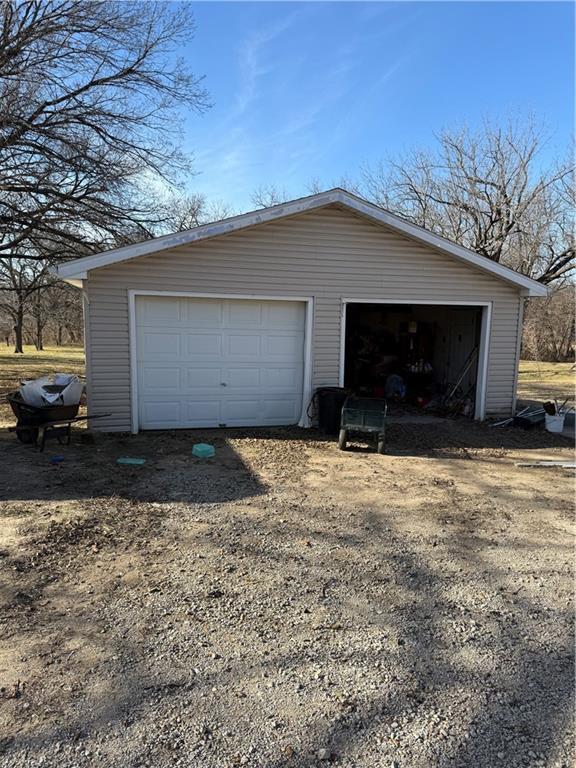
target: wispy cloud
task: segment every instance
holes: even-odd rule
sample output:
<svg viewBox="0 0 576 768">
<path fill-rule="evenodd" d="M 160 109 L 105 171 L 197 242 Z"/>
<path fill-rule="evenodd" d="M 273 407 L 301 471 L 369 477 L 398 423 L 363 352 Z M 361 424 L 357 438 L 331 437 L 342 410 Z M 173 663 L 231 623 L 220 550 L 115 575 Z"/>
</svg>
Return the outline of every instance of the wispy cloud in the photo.
<svg viewBox="0 0 576 768">
<path fill-rule="evenodd" d="M 262 57 L 264 50 L 291 27 L 297 14 L 293 13 L 281 20 L 255 31 L 241 44 L 239 53 L 240 75 L 240 89 L 236 101 L 234 112 L 235 118 L 243 115 L 258 97 L 258 80 L 271 70 L 270 60 Z"/>
<path fill-rule="evenodd" d="M 237 95 L 234 102 L 220 121 L 214 128 L 210 148 L 195 154 L 196 167 L 206 174 L 208 186 L 217 185 L 221 187 L 223 177 L 231 185 L 241 183 L 243 174 L 252 163 L 255 146 L 254 125 L 255 121 L 254 112 L 257 104 L 262 95 L 260 80 L 275 69 L 273 50 L 273 44 L 292 27 L 301 12 L 296 11 L 272 23 L 265 25 L 251 32 L 239 45 L 237 54 L 238 72 L 237 76 L 238 84 Z"/>
<path fill-rule="evenodd" d="M 335 145 L 344 140 L 354 127 L 355 123 L 368 105 L 379 97 L 383 97 L 385 88 L 399 69 L 403 67 L 411 58 L 410 53 L 406 53 L 393 62 L 380 74 L 371 81 L 369 86 L 358 93 L 348 106 L 347 112 L 335 124 L 330 140 L 324 146 L 324 151 L 328 151 Z"/>
<path fill-rule="evenodd" d="M 405 61 L 406 56 L 390 62 L 384 70 L 365 72 L 366 50 L 386 37 L 396 34 L 400 25 L 394 18 L 379 28 L 364 22 L 322 58 L 316 56 L 316 51 L 326 50 L 325 43 L 316 49 L 312 16 L 318 13 L 317 6 L 299 6 L 296 11 L 251 31 L 239 44 L 236 55 L 237 69 L 236 97 L 212 131 L 209 148 L 196 154 L 196 165 L 201 175 L 196 179 L 207 194 L 221 196 L 223 189 L 232 190 L 234 195 L 247 198 L 255 187 L 263 183 L 290 183 L 290 179 L 314 175 L 330 152 L 352 132 L 361 112 L 385 87 Z M 285 34 L 294 42 L 293 51 L 287 59 Z"/>
</svg>

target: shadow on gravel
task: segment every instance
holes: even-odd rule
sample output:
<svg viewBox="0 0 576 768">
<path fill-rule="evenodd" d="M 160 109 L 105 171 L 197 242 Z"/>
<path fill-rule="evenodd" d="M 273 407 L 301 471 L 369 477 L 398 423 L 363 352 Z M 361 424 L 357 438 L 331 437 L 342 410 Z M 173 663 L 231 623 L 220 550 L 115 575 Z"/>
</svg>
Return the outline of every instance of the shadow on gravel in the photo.
<svg viewBox="0 0 576 768">
<path fill-rule="evenodd" d="M 181 501 L 214 503 L 260 495 L 266 490 L 257 476 L 243 460 L 233 444 L 258 442 L 265 447 L 267 442 L 302 441 L 302 452 L 316 444 L 335 443 L 335 437 L 321 434 L 316 430 L 293 428 L 206 430 L 177 430 L 170 432 L 145 432 L 137 435 L 121 434 L 96 434 L 94 445 L 82 442 L 85 430 L 74 430 L 72 446 L 61 446 L 56 442 L 49 441 L 43 454 L 33 447 L 20 444 L 14 435 L 3 429 L 0 433 L 0 464 L 7 469 L 0 479 L 0 500 L 68 500 L 115 496 L 142 501 L 168 502 Z M 529 432 L 516 428 L 499 429 L 461 419 L 430 424 L 391 424 L 387 431 L 386 453 L 395 456 L 419 456 L 433 458 L 474 458 L 474 451 L 489 448 L 500 451 L 513 449 L 567 447 L 566 438 L 537 429 Z M 209 442 L 216 447 L 216 458 L 205 461 L 198 460 L 191 456 L 192 445 L 199 442 Z M 146 459 L 146 465 L 136 468 L 116 465 L 116 459 L 124 456 Z M 351 445 L 352 453 L 374 452 L 373 445 Z M 64 461 L 57 467 L 49 463 L 53 455 L 63 455 Z"/>
<path fill-rule="evenodd" d="M 23 754 L 29 762 L 48 749 L 59 751 L 61 744 L 73 744 L 77 750 L 99 730 L 128 727 L 138 720 L 140 711 L 153 702 L 174 696 L 190 682 L 172 665 L 157 679 L 142 649 L 149 629 L 145 626 L 118 627 L 107 615 L 105 600 L 112 601 L 124 589 L 119 577 L 131 577 L 134 570 L 146 570 L 159 552 L 155 542 L 162 540 L 164 515 L 155 505 L 139 504 L 113 497 L 105 507 L 96 499 L 84 501 L 83 516 L 49 524 L 40 537 L 32 538 L 25 554 L 2 561 L 2 567 L 18 573 L 18 590 L 0 580 L 0 610 L 3 628 L 2 637 L 9 649 L 15 642 L 19 654 L 46 660 L 42 677 L 27 677 L 23 691 L 13 691 L 4 685 L 0 689 L 0 709 L 9 712 L 16 727 L 7 732 L 0 717 L 0 764 L 4 755 Z M 102 765 L 116 765 L 115 759 L 105 760 Z M 96 603 L 90 596 L 96 591 Z M 84 748 L 76 757 L 82 759 Z"/>
<path fill-rule="evenodd" d="M 97 497 L 119 497 L 136 501 L 165 503 L 182 502 L 219 503 L 260 495 L 266 490 L 259 478 L 246 464 L 222 431 L 202 432 L 195 431 L 149 432 L 136 435 L 97 435 L 94 444 L 81 443 L 82 430 L 76 430 L 71 446 L 60 446 L 56 441 L 47 443 L 45 451 L 41 453 L 32 446 L 20 444 L 14 435 L 6 432 L 0 433 L 0 465 L 9 469 L 0 479 L 0 501 L 82 500 Z M 191 453 L 193 445 L 200 442 L 209 442 L 216 447 L 216 457 L 208 460 L 196 459 Z M 142 467 L 120 466 L 115 461 L 121 457 L 143 458 L 147 461 Z M 63 456 L 64 460 L 57 466 L 51 464 L 51 456 Z"/>
<path fill-rule="evenodd" d="M 90 619 L 74 619 L 68 615 L 67 622 L 74 621 L 74 636 L 67 639 L 62 620 L 44 621 L 36 652 L 47 656 L 45 639 L 57 632 L 60 638 L 60 648 L 50 653 L 51 671 L 57 682 L 50 698 L 42 697 L 42 708 L 35 700 L 34 680 L 22 700 L 0 698 L 0 705 L 4 708 L 11 707 L 13 720 L 19 727 L 17 732 L 8 733 L 0 731 L 0 764 L 3 755 L 24 754 L 32 761 L 36 753 L 41 754 L 48 750 L 58 752 L 61 744 L 74 744 L 80 757 L 84 754 L 83 742 L 88 742 L 98 732 L 124 731 L 138 721 L 146 708 L 175 697 L 192 686 L 190 679 L 181 676 L 165 674 L 161 681 L 150 676 L 138 644 L 130 641 L 127 637 L 117 638 L 101 623 L 96 623 Z M 98 764 L 106 767 L 118 765 L 115 759 L 102 754 Z M 133 760 L 121 765 L 140 765 L 139 755 L 135 754 Z M 69 597 L 72 604 L 76 595 L 72 592 Z M 117 660 L 126 660 L 122 667 Z M 51 718 L 45 717 L 49 711 Z"/>
<path fill-rule="evenodd" d="M 391 723 L 422 732 L 421 751 L 403 752 L 401 765 L 435 765 L 476 766 L 531 764 L 530 750 L 551 757 L 571 713 L 572 680 L 571 635 L 558 630 L 559 640 L 552 648 L 540 645 L 535 632 L 540 621 L 567 624 L 568 613 L 548 615 L 534 602 L 511 591 L 505 580 L 510 574 L 498 571 L 479 547 L 473 555 L 461 547 L 460 532 L 449 532 L 442 544 L 450 553 L 448 570 L 440 571 L 397 530 L 390 516 L 360 512 L 352 533 L 336 536 L 318 510 L 310 509 L 308 518 L 290 525 L 279 536 L 277 520 L 244 520 L 241 534 L 203 541 L 205 557 L 235 557 L 252 575 L 276 569 L 281 561 L 289 570 L 296 605 L 284 613 L 287 624 L 309 604 L 321 605 L 327 632 L 313 647 L 318 662 L 331 676 L 342 662 L 363 668 L 376 666 L 387 678 L 370 694 L 364 688 L 357 700 L 352 689 L 339 714 L 298 724 L 316 740 L 305 753 L 254 762 L 261 768 L 287 768 L 314 764 L 313 754 L 321 748 L 356 762 L 365 742 L 373 733 L 386 734 L 387 744 L 381 751 L 392 761 L 401 732 L 392 730 Z M 255 647 L 242 643 L 240 660 L 231 660 L 224 671 L 206 671 L 196 678 L 166 644 L 166 663 L 149 664 L 140 642 L 151 632 L 144 619 L 139 627 L 115 626 L 68 614 L 65 618 L 50 614 L 43 622 L 37 650 L 41 652 L 44 638 L 59 634 L 62 620 L 84 641 L 76 659 L 66 641 L 57 655 L 63 682 L 73 687 L 85 679 L 74 712 L 68 714 L 66 728 L 35 726 L 33 732 L 13 735 L 0 746 L 0 750 L 33 752 L 61 740 L 79 744 L 101 728 L 130 729 L 146 722 L 152 707 L 162 708 L 171 701 L 194 696 L 197 709 L 214 688 L 224 693 L 229 685 L 244 684 L 259 678 L 264 670 L 288 669 L 307 679 L 310 649 L 302 640 L 322 628 L 295 628 L 293 650 L 282 648 L 263 658 Z M 460 604 L 456 596 L 462 582 L 472 578 L 499 596 L 498 609 L 471 600 Z M 159 519 L 150 511 L 151 518 L 141 517 L 124 531 L 125 543 L 132 545 L 144 531 L 161 545 Z M 65 561 L 67 539 L 58 533 L 59 548 L 46 544 L 45 565 Z M 356 632 L 366 630 L 388 650 L 356 648 Z M 140 765 L 143 758 L 167 766 L 141 746 L 126 765 Z M 400 598 L 391 605 L 382 586 L 393 580 Z M 484 651 L 487 662 L 471 668 L 467 654 Z M 258 528 L 261 544 L 243 540 Z M 178 580 L 169 580 L 163 589 L 178 593 Z M 62 597 L 67 605 L 75 605 L 74 589 Z M 451 696 L 454 723 L 443 710 Z M 328 555 L 339 547 L 345 550 L 342 561 Z M 88 685 L 93 676 L 100 677 L 100 686 L 93 690 Z M 296 552 L 292 549 L 305 538 L 311 544 Z M 21 714 L 23 724 L 36 710 Z M 54 691 L 56 711 L 61 693 Z M 230 605 L 243 599 L 238 591 Z M 148 622 L 158 612 L 150 607 Z M 203 711 L 196 709 L 195 722 Z M 153 559 L 145 550 L 141 557 Z M 357 565 L 350 571 L 349 560 Z"/>
<path fill-rule="evenodd" d="M 440 573 L 418 552 L 410 550 L 402 533 L 394 530 L 392 520 L 367 512 L 363 518 L 368 531 L 364 538 L 335 536 L 325 531 L 289 530 L 291 539 L 306 536 L 333 546 L 351 546 L 351 556 L 367 562 L 375 555 L 374 540 L 382 542 L 382 573 L 393 573 L 380 580 L 372 568 L 357 571 L 355 577 L 340 573 L 337 561 L 317 562 L 312 555 L 302 562 L 313 590 L 330 614 L 327 624 L 345 632 L 365 623 L 377 624 L 395 647 L 391 654 L 375 652 L 360 659 L 363 664 L 383 663 L 383 668 L 394 671 L 391 683 L 380 685 L 377 693 L 336 717 L 317 737 L 316 749 L 326 749 L 337 758 L 358 759 L 357 753 L 373 731 L 389 730 L 389 744 L 382 750 L 392 761 L 395 755 L 395 735 L 389 724 L 409 716 L 409 728 L 422 729 L 422 747 L 431 766 L 530 765 L 538 752 L 546 762 L 557 757 L 562 738 L 571 721 L 574 702 L 574 665 L 570 610 L 551 612 L 509 587 L 510 569 L 499 569 L 484 555 L 481 541 L 472 555 L 460 542 L 460 532 L 448 533 L 444 545 L 450 552 L 451 568 Z M 498 596 L 499 609 L 491 607 L 491 599 L 460 603 L 455 596 L 467 579 Z M 255 571 L 265 567 L 267 561 L 293 563 L 292 555 L 280 552 L 269 553 L 247 546 L 241 551 L 252 560 Z M 393 606 L 375 595 L 373 584 L 392 579 L 403 592 L 403 601 Z M 284 768 L 308 764 L 301 754 L 289 759 L 283 758 L 266 762 L 266 768 Z M 543 621 L 556 629 L 556 638 L 548 645 L 539 639 L 538 630 Z M 271 660 L 275 665 L 299 668 L 302 658 L 281 656 Z M 353 596 L 345 605 L 338 600 L 338 586 L 344 583 Z M 400 765 L 422 764 L 422 754 L 404 754 Z M 450 696 L 452 700 L 454 723 L 443 711 Z M 485 658 L 476 668 L 470 665 L 470 655 Z M 352 607 L 366 602 L 371 615 Z M 327 668 L 339 663 L 326 652 Z M 429 713 L 436 713 L 438 720 L 430 724 Z"/>
<path fill-rule="evenodd" d="M 95 446 L 71 445 L 62 468 L 51 468 L 46 455 L 0 440 L 0 459 L 15 461 L 0 498 L 13 500 L 82 499 L 83 518 L 53 525 L 26 561 L 8 563 L 22 575 L 21 595 L 3 595 L 5 617 L 23 625 L 33 654 L 43 654 L 52 643 L 51 679 L 63 684 L 48 700 L 19 711 L 19 700 L 9 700 L 22 731 L 8 734 L 0 750 L 29 753 L 64 740 L 80 743 L 96 731 L 111 727 L 117 740 L 129 737 L 136 748 L 125 766 L 171 764 L 145 752 L 131 726 L 150 724 L 150 709 L 179 698 L 194 699 L 193 718 L 210 717 L 206 703 L 213 689 L 224 698 L 228 687 L 260 679 L 262 671 L 285 668 L 306 679 L 311 654 L 328 675 L 346 664 L 361 670 L 377 668 L 382 679 L 377 687 L 349 691 L 337 714 L 321 712 L 326 700 L 320 699 L 312 720 L 295 722 L 303 741 L 313 737 L 312 754 L 323 748 L 357 763 L 364 743 L 377 732 L 386 740 L 382 756 L 392 762 L 403 728 L 422 734 L 417 746 L 402 755 L 401 765 L 466 766 L 531 765 L 531 750 L 552 759 L 571 717 L 574 675 L 569 610 L 552 610 L 509 584 L 514 575 L 493 558 L 494 539 L 476 536 L 474 515 L 457 516 L 457 496 L 450 514 L 455 519 L 438 538 L 445 556 L 432 558 L 432 542 L 405 535 L 393 515 L 358 509 L 346 524 L 345 509 L 299 506 L 301 514 L 284 523 L 284 511 L 266 503 L 251 516 L 225 506 L 221 518 L 215 504 L 264 495 L 266 487 L 234 447 L 235 442 L 285 438 L 310 443 L 309 433 L 293 430 L 151 433 L 130 437 L 100 437 Z M 149 574 L 135 617 L 126 608 L 126 627 L 105 619 L 93 620 L 76 573 L 99 553 L 129 552 L 132 558 L 145 572 L 174 543 L 165 536 L 163 503 L 202 502 L 208 507 L 179 522 L 187 551 L 200 554 L 208 574 L 223 580 L 221 594 L 180 570 L 189 561 L 167 556 L 169 566 L 157 584 Z M 221 600 L 225 616 L 258 611 L 263 627 L 280 625 L 292 642 L 277 649 L 271 640 L 265 648 L 246 636 L 244 617 L 224 630 L 235 638 L 240 654 L 220 670 L 206 669 L 192 679 L 190 671 L 197 662 L 199 624 L 169 644 L 157 594 L 184 595 L 206 613 Z M 396 425 L 389 438 L 408 450 L 439 451 L 460 445 L 455 437 L 423 435 L 419 426 L 411 436 Z M 261 768 L 286 768 L 315 764 L 308 752 L 255 762 Z M 191 444 L 202 441 L 215 443 L 218 460 L 199 464 L 190 457 Z M 116 455 L 140 455 L 149 461 L 137 471 L 115 466 Z M 59 714 L 66 706 L 65 726 L 44 725 L 41 718 L 47 703 Z M 145 645 L 154 633 L 162 644 L 162 657 L 148 658 Z M 111 573 L 103 597 L 123 592 Z M 44 603 L 47 595 L 64 606 L 60 613 Z M 541 626 L 552 626 L 553 641 L 542 639 Z M 509 536 L 503 546 L 529 549 Z M 506 431 L 489 438 L 501 449 Z M 236 568 L 250 575 L 246 582 L 236 581 Z M 279 595 L 288 599 L 281 613 L 274 601 Z M 252 585 L 265 575 L 271 579 L 266 588 Z M 495 432 L 479 425 L 478 440 Z M 261 706 L 254 698 L 235 707 Z M 124 604 L 129 606 L 133 596 L 127 589 Z M 198 513 L 205 518 L 192 529 Z M 116 764 L 104 755 L 103 766 Z M 166 724 L 169 741 L 176 738 Z M 433 516 L 428 506 L 419 512 Z M 445 714 L 450 701 L 452 719 Z"/>
<path fill-rule="evenodd" d="M 437 731 L 429 737 L 429 754 L 435 765 L 447 764 L 461 766 L 531 764 L 536 752 L 546 760 L 557 757 L 558 744 L 571 722 L 574 709 L 574 657 L 571 624 L 574 617 L 569 609 L 551 614 L 536 603 L 514 591 L 508 598 L 508 611 L 503 612 L 479 605 L 476 609 L 465 607 L 449 597 L 457 573 L 468 568 L 487 585 L 492 583 L 494 589 L 506 592 L 505 578 L 510 576 L 509 569 L 499 572 L 483 555 L 481 545 L 473 553 L 460 547 L 459 535 L 450 536 L 447 545 L 455 561 L 452 573 L 440 573 L 430 568 L 423 557 L 407 550 L 406 541 L 378 516 L 368 514 L 366 518 L 373 532 L 379 531 L 398 554 L 393 555 L 395 579 L 411 597 L 394 611 L 392 623 L 399 632 L 398 640 L 404 652 L 398 676 L 406 681 L 403 687 L 400 682 L 384 697 L 376 697 L 361 709 L 362 720 L 368 725 L 359 733 L 338 720 L 325 735 L 335 753 L 345 754 L 353 744 L 360 745 L 367 731 L 390 719 L 399 720 L 414 703 L 424 705 L 434 697 L 451 692 L 457 695 L 466 686 L 477 690 L 478 700 L 473 710 L 457 712 L 460 719 L 469 716 L 464 729 L 468 737 L 456 743 L 439 740 Z M 483 649 L 494 663 L 494 671 L 474 672 L 459 660 L 459 655 L 467 649 Z M 567 627 L 556 644 L 545 646 L 537 638 L 536 630 L 540 622 Z M 455 618 L 461 631 L 455 640 L 449 627 Z M 267 768 L 280 768 L 281 763 L 273 763 Z M 444 722 L 448 735 L 452 723 Z M 390 757 L 394 756 L 393 742 L 390 746 Z"/>
</svg>

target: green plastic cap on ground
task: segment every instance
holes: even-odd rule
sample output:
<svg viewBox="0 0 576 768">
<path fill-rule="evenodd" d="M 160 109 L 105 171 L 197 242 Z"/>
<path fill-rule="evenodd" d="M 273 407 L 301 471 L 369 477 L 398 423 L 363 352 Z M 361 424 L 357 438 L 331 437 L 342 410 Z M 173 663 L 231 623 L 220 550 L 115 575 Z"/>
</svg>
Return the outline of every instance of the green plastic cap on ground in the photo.
<svg viewBox="0 0 576 768">
<path fill-rule="evenodd" d="M 209 444 L 200 443 L 193 445 L 192 453 L 195 457 L 200 458 L 211 458 L 215 456 L 215 447 Z"/>
</svg>

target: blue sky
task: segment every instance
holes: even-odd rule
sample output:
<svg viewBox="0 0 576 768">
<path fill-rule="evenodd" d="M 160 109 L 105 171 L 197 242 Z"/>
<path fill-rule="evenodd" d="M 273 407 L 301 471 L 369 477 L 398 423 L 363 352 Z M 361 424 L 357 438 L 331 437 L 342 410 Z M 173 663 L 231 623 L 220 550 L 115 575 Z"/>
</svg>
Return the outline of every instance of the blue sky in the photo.
<svg viewBox="0 0 576 768">
<path fill-rule="evenodd" d="M 363 164 L 434 143 L 433 132 L 465 123 L 474 128 L 486 114 L 496 120 L 531 112 L 545 121 L 550 138 L 544 161 L 568 147 L 573 126 L 574 97 L 573 64 L 574 6 L 570 3 L 536 2 L 440 2 L 355 3 L 205 2 L 193 4 L 197 28 L 194 41 L 182 52 L 195 74 L 203 74 L 214 107 L 201 117 L 192 114 L 185 119 L 185 147 L 194 153 L 196 173 L 190 189 L 232 204 L 237 210 L 251 208 L 250 195 L 257 186 L 273 184 L 295 196 L 306 193 L 306 184 L 315 177 L 327 188 L 344 176 L 355 177 Z"/>
</svg>

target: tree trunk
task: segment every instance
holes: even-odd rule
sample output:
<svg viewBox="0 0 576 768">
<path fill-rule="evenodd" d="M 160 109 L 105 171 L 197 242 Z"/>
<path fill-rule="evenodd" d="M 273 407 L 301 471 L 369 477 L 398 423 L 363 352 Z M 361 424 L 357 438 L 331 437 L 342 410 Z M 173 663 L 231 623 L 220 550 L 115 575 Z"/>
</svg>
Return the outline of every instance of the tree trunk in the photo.
<svg viewBox="0 0 576 768">
<path fill-rule="evenodd" d="M 24 305 L 21 296 L 18 296 L 18 303 L 16 311 L 14 328 L 15 338 L 15 346 L 14 353 L 23 353 L 23 334 L 24 312 Z"/>
<path fill-rule="evenodd" d="M 40 318 L 36 318 L 36 337 L 35 344 L 37 351 L 43 351 L 44 347 L 43 346 L 43 328 L 42 323 Z"/>
<path fill-rule="evenodd" d="M 56 344 L 58 347 L 62 346 L 63 336 L 63 327 L 62 325 L 58 325 Z"/>
</svg>

